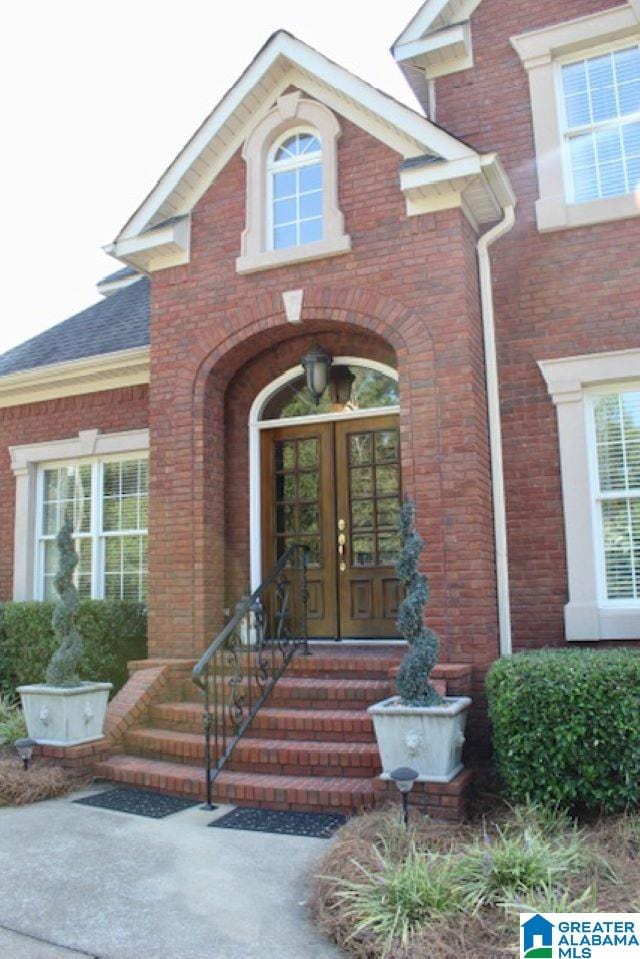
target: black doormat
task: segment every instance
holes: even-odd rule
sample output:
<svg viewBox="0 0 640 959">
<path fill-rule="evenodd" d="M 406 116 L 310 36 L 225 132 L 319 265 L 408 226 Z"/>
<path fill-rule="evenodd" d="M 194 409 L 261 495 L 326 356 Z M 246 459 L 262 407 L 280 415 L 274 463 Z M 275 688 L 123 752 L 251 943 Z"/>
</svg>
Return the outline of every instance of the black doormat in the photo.
<svg viewBox="0 0 640 959">
<path fill-rule="evenodd" d="M 145 789 L 129 788 L 116 788 L 94 795 L 72 801 L 80 804 L 122 812 L 154 819 L 160 819 L 195 806 L 199 805 L 199 801 L 168 795 Z"/>
<path fill-rule="evenodd" d="M 251 831 L 318 838 L 330 838 L 336 830 L 346 823 L 346 816 L 342 814 L 323 814 L 289 811 L 281 811 L 244 807 L 237 807 L 232 811 L 209 823 L 209 827 Z"/>
</svg>

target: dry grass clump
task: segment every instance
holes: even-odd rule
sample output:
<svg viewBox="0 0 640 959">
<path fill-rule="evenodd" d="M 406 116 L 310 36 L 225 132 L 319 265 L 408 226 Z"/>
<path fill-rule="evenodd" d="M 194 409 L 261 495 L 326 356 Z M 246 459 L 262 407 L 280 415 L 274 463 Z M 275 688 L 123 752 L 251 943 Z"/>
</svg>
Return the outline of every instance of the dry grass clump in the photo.
<svg viewBox="0 0 640 959">
<path fill-rule="evenodd" d="M 562 812 L 531 806 L 495 811 L 492 818 L 466 826 L 437 824 L 415 815 L 409 831 L 405 833 L 397 810 L 362 815 L 349 822 L 338 834 L 316 871 L 313 901 L 314 920 L 321 929 L 356 959 L 461 959 L 513 957 L 518 954 L 518 912 L 631 912 L 640 910 L 640 814 L 604 818 L 586 825 L 578 825 Z"/>
<path fill-rule="evenodd" d="M 72 784 L 63 770 L 59 767 L 33 764 L 25 771 L 20 761 L 16 759 L 0 759 L 0 806 L 20 806 L 63 795 L 70 791 Z"/>
</svg>

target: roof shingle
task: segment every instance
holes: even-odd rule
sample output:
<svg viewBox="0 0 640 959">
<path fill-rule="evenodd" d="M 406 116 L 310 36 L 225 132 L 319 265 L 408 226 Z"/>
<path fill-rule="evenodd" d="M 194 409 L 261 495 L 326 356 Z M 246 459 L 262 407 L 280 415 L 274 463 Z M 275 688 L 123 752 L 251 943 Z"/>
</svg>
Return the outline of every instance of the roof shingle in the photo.
<svg viewBox="0 0 640 959">
<path fill-rule="evenodd" d="M 149 279 L 144 278 L 102 300 L 0 356 L 0 376 L 44 366 L 148 345 L 150 341 L 150 320 L 151 312 Z"/>
</svg>

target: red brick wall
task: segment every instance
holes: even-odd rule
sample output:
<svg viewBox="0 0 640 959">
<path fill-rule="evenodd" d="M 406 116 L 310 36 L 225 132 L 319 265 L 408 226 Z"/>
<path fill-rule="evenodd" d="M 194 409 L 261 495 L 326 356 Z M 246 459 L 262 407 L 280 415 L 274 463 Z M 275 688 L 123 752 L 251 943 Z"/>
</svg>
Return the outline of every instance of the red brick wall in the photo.
<svg viewBox="0 0 640 959">
<path fill-rule="evenodd" d="M 104 433 L 143 428 L 148 425 L 148 390 L 146 386 L 138 386 L 0 409 L 0 449 L 2 453 L 0 464 L 0 501 L 2 505 L 0 512 L 0 601 L 11 600 L 13 593 L 13 564 L 15 508 L 15 478 L 11 470 L 8 447 L 75 437 L 80 430 L 98 429 Z"/>
<path fill-rule="evenodd" d="M 514 34 L 620 5 L 617 0 L 541 0 L 537 3 L 515 3 L 511 0 L 484 0 L 472 18 L 475 68 L 437 80 L 438 123 L 480 151 L 497 151 L 506 167 L 518 197 L 516 228 L 493 248 L 508 521 L 514 643 L 519 648 L 564 642 L 563 609 L 567 596 L 564 536 L 555 411 L 536 363 L 540 359 L 636 347 L 640 337 L 640 219 L 540 235 L 535 224 L 534 204 L 538 195 L 528 78 L 508 39 Z"/>
<path fill-rule="evenodd" d="M 418 502 L 420 524 L 427 541 L 426 565 L 432 582 L 431 620 L 443 636 L 443 657 L 486 665 L 497 653 L 495 597 L 485 399 L 474 235 L 458 210 L 409 220 L 398 184 L 399 156 L 343 119 L 339 153 L 340 202 L 353 245 L 351 254 L 239 277 L 234 270 L 244 223 L 244 163 L 236 155 L 194 211 L 191 264 L 154 275 L 152 287 L 153 303 L 151 425 L 154 446 L 150 554 L 152 592 L 150 642 L 152 655 L 182 655 L 201 650 L 219 623 L 227 597 L 224 583 L 244 585 L 248 578 L 246 491 L 246 414 L 252 395 L 300 354 L 300 337 L 319 330 L 321 340 L 336 345 L 344 335 L 354 343 L 350 350 L 370 357 L 383 348 L 393 357 L 400 374 L 404 479 Z M 283 313 L 281 291 L 301 288 L 305 291 L 302 327 L 291 327 Z M 276 347 L 265 369 L 251 361 Z"/>
</svg>

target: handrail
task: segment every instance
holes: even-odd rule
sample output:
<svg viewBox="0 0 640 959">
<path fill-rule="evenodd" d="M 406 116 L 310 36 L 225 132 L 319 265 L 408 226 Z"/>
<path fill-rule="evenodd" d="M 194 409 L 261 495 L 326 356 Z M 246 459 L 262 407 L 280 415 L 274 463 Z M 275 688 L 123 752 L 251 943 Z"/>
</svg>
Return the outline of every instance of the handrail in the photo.
<svg viewBox="0 0 640 959">
<path fill-rule="evenodd" d="M 203 691 L 203 722 L 205 737 L 206 800 L 208 808 L 212 805 L 212 784 L 299 648 L 309 655 L 307 625 L 309 596 L 307 582 L 308 546 L 296 542 L 288 547 L 257 589 L 237 605 L 235 614 L 201 657 L 192 674 L 193 682 Z"/>
</svg>

